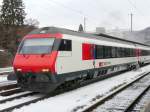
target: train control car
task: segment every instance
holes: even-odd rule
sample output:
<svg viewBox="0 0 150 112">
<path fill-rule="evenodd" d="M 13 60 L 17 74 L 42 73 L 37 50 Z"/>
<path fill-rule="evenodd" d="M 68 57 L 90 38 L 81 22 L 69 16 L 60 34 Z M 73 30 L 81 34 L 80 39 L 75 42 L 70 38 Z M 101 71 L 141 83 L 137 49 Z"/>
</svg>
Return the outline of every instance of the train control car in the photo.
<svg viewBox="0 0 150 112">
<path fill-rule="evenodd" d="M 78 82 L 79 81 L 91 80 L 91 79 L 103 77 L 109 77 L 113 73 L 125 70 L 129 70 L 135 68 L 137 64 L 143 65 L 150 62 L 150 46 L 135 42 L 118 38 L 103 34 L 94 34 L 79 32 L 74 31 L 66 29 L 53 27 L 45 27 L 43 28 L 37 29 L 26 35 L 23 39 L 19 47 L 14 60 L 13 65 L 15 73 L 16 74 L 18 83 L 23 89 L 28 90 L 42 92 L 51 92 L 60 86 Z"/>
</svg>

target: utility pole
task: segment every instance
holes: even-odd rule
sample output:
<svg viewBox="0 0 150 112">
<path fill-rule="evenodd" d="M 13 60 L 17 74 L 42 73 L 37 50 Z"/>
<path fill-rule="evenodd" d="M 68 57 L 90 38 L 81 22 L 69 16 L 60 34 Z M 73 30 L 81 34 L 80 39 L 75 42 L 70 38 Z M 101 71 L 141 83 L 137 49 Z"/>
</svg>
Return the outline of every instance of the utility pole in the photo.
<svg viewBox="0 0 150 112">
<path fill-rule="evenodd" d="M 86 17 L 84 17 L 84 33 L 86 30 Z"/>
<path fill-rule="evenodd" d="M 133 14 L 131 12 L 130 16 L 131 22 L 131 33 L 133 30 Z"/>
</svg>

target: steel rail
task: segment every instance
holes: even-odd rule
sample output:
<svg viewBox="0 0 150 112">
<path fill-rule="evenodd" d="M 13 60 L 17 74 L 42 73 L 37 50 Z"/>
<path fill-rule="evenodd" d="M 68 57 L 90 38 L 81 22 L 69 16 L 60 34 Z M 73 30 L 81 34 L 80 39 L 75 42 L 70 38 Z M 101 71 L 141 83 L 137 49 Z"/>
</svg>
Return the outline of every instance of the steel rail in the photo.
<svg viewBox="0 0 150 112">
<path fill-rule="evenodd" d="M 147 87 L 135 98 L 124 111 L 125 112 L 131 112 L 131 111 L 134 107 L 140 100 L 150 88 L 150 85 Z"/>
<path fill-rule="evenodd" d="M 0 104 L 4 103 L 8 101 L 11 101 L 15 99 L 20 99 L 18 98 L 30 96 L 37 94 L 38 93 L 32 92 L 28 92 L 30 93 L 27 93 L 15 96 L 11 97 L 1 100 L 0 99 Z"/>
<path fill-rule="evenodd" d="M 18 108 L 22 107 L 26 105 L 28 105 L 32 103 L 36 103 L 37 102 L 45 99 L 50 97 L 52 95 L 45 95 L 47 96 L 40 97 L 26 102 L 18 104 L 19 105 L 15 105 L 11 107 L 10 107 L 0 110 L 0 112 L 9 112 L 16 108 Z"/>
<path fill-rule="evenodd" d="M 83 112 L 88 112 L 92 111 L 97 108 L 97 107 L 101 105 L 106 101 L 107 101 L 114 96 L 127 88 L 134 83 L 138 81 L 149 74 L 150 72 L 146 73 L 144 73 L 140 76 L 131 82 L 128 83 L 122 86 L 115 90 L 103 97 L 96 101 L 95 103 L 87 105 L 88 106 L 82 107 L 84 108 L 80 110 Z"/>
<path fill-rule="evenodd" d="M 14 89 L 10 89 L 5 91 L 0 92 L 0 95 L 3 96 L 8 96 L 13 94 L 22 92 L 22 89 L 20 88 L 12 88 Z"/>
</svg>

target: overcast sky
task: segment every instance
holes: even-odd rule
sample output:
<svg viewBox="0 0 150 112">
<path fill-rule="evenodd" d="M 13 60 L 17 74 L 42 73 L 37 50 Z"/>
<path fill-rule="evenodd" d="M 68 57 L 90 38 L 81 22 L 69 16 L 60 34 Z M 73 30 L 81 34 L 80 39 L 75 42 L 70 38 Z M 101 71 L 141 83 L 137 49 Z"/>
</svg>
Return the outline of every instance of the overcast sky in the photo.
<svg viewBox="0 0 150 112">
<path fill-rule="evenodd" d="M 27 14 L 26 18 L 31 18 L 36 19 L 40 22 L 40 26 L 55 26 L 68 28 L 72 29 L 77 30 L 80 23 L 83 23 L 83 18 L 85 15 L 86 19 L 86 29 L 89 31 L 94 31 L 96 26 L 97 27 L 106 27 L 106 29 L 115 29 L 113 28 L 129 29 L 130 27 L 130 14 L 132 11 L 133 15 L 133 29 L 136 30 L 140 30 L 150 26 L 150 12 L 149 14 L 150 8 L 150 0 L 24 0 L 24 2 L 26 9 L 25 9 Z M 2 0 L 0 0 L 1 4 Z"/>
</svg>

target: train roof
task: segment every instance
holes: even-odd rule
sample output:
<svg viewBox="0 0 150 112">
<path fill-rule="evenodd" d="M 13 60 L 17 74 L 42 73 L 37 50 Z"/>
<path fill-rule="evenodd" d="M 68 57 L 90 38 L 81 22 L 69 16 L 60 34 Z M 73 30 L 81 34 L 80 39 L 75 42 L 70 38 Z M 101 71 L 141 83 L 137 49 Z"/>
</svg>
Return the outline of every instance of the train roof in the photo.
<svg viewBox="0 0 150 112">
<path fill-rule="evenodd" d="M 89 38 L 92 38 L 93 40 L 93 37 L 99 40 L 101 39 L 109 41 L 115 41 L 115 42 L 117 41 L 126 42 L 134 44 L 143 45 L 141 46 L 146 46 L 150 47 L 150 45 L 147 45 L 142 43 L 129 40 L 120 38 L 113 36 L 101 33 L 98 34 L 94 33 L 90 33 L 75 31 L 69 29 L 54 27 L 42 27 L 44 28 L 40 28 L 33 31 L 28 34 L 34 34 L 49 33 L 59 33 L 72 35 L 81 36 Z"/>
</svg>

